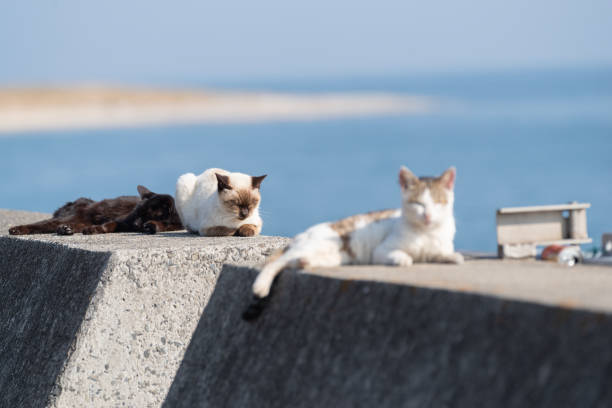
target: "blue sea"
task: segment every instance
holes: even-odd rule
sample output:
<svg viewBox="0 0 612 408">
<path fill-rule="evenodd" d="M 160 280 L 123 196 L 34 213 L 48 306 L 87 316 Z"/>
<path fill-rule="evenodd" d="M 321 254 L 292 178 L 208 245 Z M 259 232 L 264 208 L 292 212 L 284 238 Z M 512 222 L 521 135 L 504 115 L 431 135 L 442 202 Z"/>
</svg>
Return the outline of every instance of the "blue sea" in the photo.
<svg viewBox="0 0 612 408">
<path fill-rule="evenodd" d="M 262 208 L 265 234 L 292 236 L 312 224 L 361 212 L 399 206 L 400 196 L 396 173 L 403 164 L 419 175 L 437 175 L 453 164 L 458 169 L 455 210 L 457 222 L 456 246 L 460 249 L 491 251 L 496 250 L 495 209 L 508 206 L 555 204 L 573 201 L 592 203 L 588 212 L 589 232 L 598 246 L 602 232 L 612 230 L 612 69 L 553 70 L 347 78 L 225 82 L 185 81 L 165 85 L 299 92 L 357 92 L 370 91 L 429 96 L 437 100 L 439 109 L 432 113 L 312 121 L 148 127 L 133 129 L 62 131 L 15 134 L 0 136 L 0 208 L 49 212 L 80 195 L 98 199 L 136 193 L 136 184 L 142 184 L 157 192 L 173 193 L 177 177 L 186 172 L 198 173 L 211 166 L 258 175 L 269 174 L 262 186 Z"/>
</svg>

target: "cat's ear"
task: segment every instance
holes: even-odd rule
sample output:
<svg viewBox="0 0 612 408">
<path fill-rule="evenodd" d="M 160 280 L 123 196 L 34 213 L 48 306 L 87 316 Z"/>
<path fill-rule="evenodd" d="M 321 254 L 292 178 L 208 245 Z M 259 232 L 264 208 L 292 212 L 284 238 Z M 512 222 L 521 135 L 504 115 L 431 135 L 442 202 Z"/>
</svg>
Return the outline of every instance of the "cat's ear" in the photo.
<svg viewBox="0 0 612 408">
<path fill-rule="evenodd" d="M 407 168 L 403 165 L 400 169 L 399 176 L 399 183 L 403 190 L 406 190 L 418 182 L 418 178 Z"/>
<path fill-rule="evenodd" d="M 229 176 L 227 175 L 222 175 L 218 173 L 214 173 L 217 179 L 218 185 L 218 191 L 220 192 L 225 189 L 229 190 L 233 189 L 232 188 L 229 183 Z"/>
<path fill-rule="evenodd" d="M 444 187 L 448 189 L 449 190 L 453 190 L 455 182 L 456 176 L 456 169 L 455 167 L 451 167 L 445 171 L 439 178 Z"/>
<path fill-rule="evenodd" d="M 262 182 L 265 178 L 268 175 L 264 175 L 260 176 L 255 176 L 251 177 L 252 179 L 252 188 L 255 189 L 259 189 Z"/>
<path fill-rule="evenodd" d="M 139 194 L 142 200 L 150 197 L 155 193 L 153 193 L 148 189 L 145 187 L 141 185 L 138 185 L 137 188 Z"/>
</svg>

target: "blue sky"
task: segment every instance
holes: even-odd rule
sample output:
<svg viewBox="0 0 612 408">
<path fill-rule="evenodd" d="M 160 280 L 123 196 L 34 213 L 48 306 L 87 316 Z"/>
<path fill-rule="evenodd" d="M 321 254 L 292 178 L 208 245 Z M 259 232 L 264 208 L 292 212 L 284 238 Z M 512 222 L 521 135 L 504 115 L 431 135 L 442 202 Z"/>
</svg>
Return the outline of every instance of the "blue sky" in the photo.
<svg viewBox="0 0 612 408">
<path fill-rule="evenodd" d="M 88 81 L 152 81 L 238 79 L 277 77 L 304 77 L 396 74 L 429 71 L 444 72 L 544 67 L 612 66 L 612 0 L 568 1 L 488 0 L 438 1 L 381 0 L 368 2 L 356 0 L 315 0 L 296 2 L 277 0 L 240 1 L 178 1 L 110 0 L 100 1 L 64 0 L 54 1 L 0 0 L 0 49 L 3 55 L 0 66 L 0 84 L 37 82 Z"/>
</svg>

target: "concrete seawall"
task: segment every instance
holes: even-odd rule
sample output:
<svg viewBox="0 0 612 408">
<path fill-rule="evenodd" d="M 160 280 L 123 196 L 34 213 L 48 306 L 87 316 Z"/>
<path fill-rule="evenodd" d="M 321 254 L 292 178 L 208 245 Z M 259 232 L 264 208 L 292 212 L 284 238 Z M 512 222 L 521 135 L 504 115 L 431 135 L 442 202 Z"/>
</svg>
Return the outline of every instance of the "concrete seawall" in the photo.
<svg viewBox="0 0 612 408">
<path fill-rule="evenodd" d="M 549 306 L 494 296 L 379 282 L 343 280 L 286 271 L 279 279 L 270 301 L 258 319 L 248 322 L 240 318 L 249 303 L 250 284 L 257 271 L 227 266 L 224 270 L 192 339 L 163 407 L 445 407 L 607 407 L 612 405 L 612 347 L 612 314 L 608 313 Z"/>
<path fill-rule="evenodd" d="M 274 237 L 238 238 L 203 238 L 180 232 L 148 236 L 137 234 L 118 234 L 62 237 L 53 235 L 18 237 L 0 236 L 0 297 L 2 304 L 0 311 L 0 407 L 104 407 L 108 406 L 159 407 L 166 394 L 224 263 L 251 264 L 262 262 L 265 256 L 285 243 L 287 239 Z"/>
<path fill-rule="evenodd" d="M 245 322 L 243 312 L 253 305 L 250 290 L 256 271 L 250 267 L 287 242 L 287 238 L 202 238 L 182 232 L 148 236 L 136 234 L 61 237 L 53 235 L 18 237 L 0 236 L 0 407 L 208 407 L 263 406 L 414 407 L 427 406 L 612 407 L 612 296 L 612 268 L 582 265 L 569 269 L 550 263 L 531 261 L 470 260 L 464 265 L 416 265 L 410 268 L 348 267 L 281 274 L 259 318 Z M 0 211 L 0 228 L 41 218 L 45 215 Z"/>
<path fill-rule="evenodd" d="M 2 302 L 0 309 L 0 336 L 2 343 L 0 350 L 0 407 L 19 407 L 42 406 L 52 393 L 59 393 L 56 380 L 64 369 L 84 320 L 88 319 L 87 309 L 109 260 L 109 253 L 84 252 L 59 246 L 52 246 L 44 243 L 15 240 L 0 237 L 0 250 L 3 259 L 0 265 L 0 298 Z"/>
</svg>

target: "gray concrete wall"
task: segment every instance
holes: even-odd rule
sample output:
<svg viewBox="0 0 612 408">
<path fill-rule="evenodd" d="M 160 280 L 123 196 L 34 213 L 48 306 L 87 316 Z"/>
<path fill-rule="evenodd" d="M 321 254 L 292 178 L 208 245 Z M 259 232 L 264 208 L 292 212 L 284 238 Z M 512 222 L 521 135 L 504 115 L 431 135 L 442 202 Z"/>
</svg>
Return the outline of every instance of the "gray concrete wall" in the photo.
<svg viewBox="0 0 612 408">
<path fill-rule="evenodd" d="M 194 330 L 214 287 L 222 265 L 226 263 L 247 264 L 262 262 L 266 255 L 286 242 L 285 238 L 266 237 L 244 238 L 203 238 L 180 232 L 148 236 L 137 234 L 112 234 L 101 236 L 71 236 L 41 235 L 25 237 L 0 236 L 0 298 L 2 302 L 0 315 L 0 407 L 159 407 L 167 392 Z"/>
<path fill-rule="evenodd" d="M 370 407 L 612 407 L 612 316 L 608 313 L 547 306 L 484 295 L 378 282 L 342 280 L 291 272 L 282 274 L 266 307 L 257 320 L 245 321 L 240 317 L 249 304 L 249 286 L 257 271 L 227 266 L 224 270 L 196 330 L 163 407 Z"/>
<path fill-rule="evenodd" d="M 0 235 L 0 407 L 137 407 L 310 406 L 367 407 L 429 406 L 612 407 L 612 268 L 581 265 L 568 270 L 552 262 L 479 260 L 470 259 L 463 265 L 415 265 L 409 268 L 349 267 L 312 271 L 308 274 L 283 272 L 268 302 L 253 307 L 250 286 L 257 271 L 245 267 L 262 261 L 269 252 L 286 244 L 286 238 L 203 238 L 180 232 L 148 236 L 133 234 L 9 237 Z M 0 211 L 0 227 L 17 223 L 3 218 L 17 213 Z M 45 215 L 18 213 L 19 220 L 30 222 Z M 259 318 L 244 321 L 244 310 L 261 311 Z"/>
<path fill-rule="evenodd" d="M 111 254 L 80 251 L 55 245 L 4 238 L 0 237 L 0 252 L 2 256 L 0 267 L 0 388 L 0 407 L 43 407 L 50 395 L 57 392 L 56 380 L 64 368 L 66 360 L 72 351 L 73 344 L 109 258 Z"/>
</svg>

